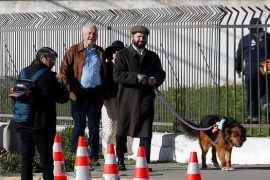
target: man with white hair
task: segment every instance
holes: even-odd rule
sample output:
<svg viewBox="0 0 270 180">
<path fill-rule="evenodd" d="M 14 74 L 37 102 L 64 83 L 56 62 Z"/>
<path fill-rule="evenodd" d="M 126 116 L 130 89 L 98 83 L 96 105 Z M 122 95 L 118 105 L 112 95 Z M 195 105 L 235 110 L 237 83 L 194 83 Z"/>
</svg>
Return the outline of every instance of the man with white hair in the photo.
<svg viewBox="0 0 270 180">
<path fill-rule="evenodd" d="M 59 74 L 59 78 L 68 88 L 70 93 L 71 113 L 74 123 L 74 127 L 72 131 L 71 147 L 70 152 L 76 152 L 78 140 L 79 136 L 83 136 L 85 131 L 86 123 L 86 115 L 88 119 L 88 123 L 89 137 L 88 144 L 91 150 L 90 157 L 91 165 L 101 165 L 98 161 L 99 157 L 99 127 L 101 116 L 101 109 L 103 105 L 103 100 L 105 96 L 105 70 L 106 68 L 105 53 L 104 49 L 96 44 L 98 33 L 97 27 L 94 25 L 84 25 L 82 35 L 83 41 L 70 47 L 66 53 L 61 63 Z"/>
</svg>

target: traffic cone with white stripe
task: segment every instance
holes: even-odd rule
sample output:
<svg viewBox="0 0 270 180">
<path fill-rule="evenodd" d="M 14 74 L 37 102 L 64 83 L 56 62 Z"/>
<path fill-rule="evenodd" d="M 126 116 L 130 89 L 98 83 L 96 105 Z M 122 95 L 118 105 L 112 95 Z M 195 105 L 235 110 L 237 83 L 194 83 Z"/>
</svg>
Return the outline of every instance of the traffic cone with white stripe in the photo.
<svg viewBox="0 0 270 180">
<path fill-rule="evenodd" d="M 138 150 L 136 162 L 134 173 L 134 178 L 132 179 L 137 180 L 149 180 L 149 176 L 148 165 L 146 159 L 145 150 L 143 146 L 140 146 Z"/>
<path fill-rule="evenodd" d="M 65 167 L 64 158 L 61 145 L 60 137 L 59 133 L 56 133 L 54 141 L 53 150 L 54 168 L 54 180 L 67 180 L 66 171 Z"/>
<path fill-rule="evenodd" d="M 90 167 L 90 163 L 87 152 L 86 147 L 84 136 L 80 136 L 78 142 L 77 150 L 76 155 L 74 169 L 73 180 L 92 180 L 91 176 Z"/>
<path fill-rule="evenodd" d="M 107 152 L 105 156 L 105 162 L 103 172 L 103 180 L 118 180 L 120 179 L 119 175 L 118 164 L 116 163 L 116 159 L 115 155 L 114 146 L 113 144 L 108 144 L 107 148 Z"/>
<path fill-rule="evenodd" d="M 190 157 L 189 163 L 186 176 L 186 180 L 202 180 L 201 177 L 199 169 L 199 166 L 197 157 L 197 153 L 195 152 L 191 152 Z"/>
</svg>

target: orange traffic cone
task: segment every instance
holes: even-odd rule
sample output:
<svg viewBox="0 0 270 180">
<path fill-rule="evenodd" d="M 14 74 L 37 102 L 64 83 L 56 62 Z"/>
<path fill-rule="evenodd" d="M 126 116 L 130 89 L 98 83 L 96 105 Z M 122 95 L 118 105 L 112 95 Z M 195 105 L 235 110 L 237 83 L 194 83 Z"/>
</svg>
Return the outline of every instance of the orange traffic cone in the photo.
<svg viewBox="0 0 270 180">
<path fill-rule="evenodd" d="M 66 171 L 65 167 L 64 158 L 61 145 L 60 137 L 59 133 L 56 133 L 54 141 L 53 150 L 54 168 L 54 180 L 67 180 Z"/>
<path fill-rule="evenodd" d="M 116 159 L 114 149 L 114 145 L 112 144 L 108 144 L 107 148 L 107 152 L 105 158 L 105 162 L 103 172 L 103 180 L 118 180 L 120 179 L 119 174 L 118 166 L 116 162 Z"/>
<path fill-rule="evenodd" d="M 132 179 L 137 180 L 149 180 L 148 164 L 147 163 L 146 158 L 145 151 L 143 146 L 140 146 L 138 150 L 136 162 L 134 173 L 134 178 Z"/>
<path fill-rule="evenodd" d="M 186 180 L 202 180 L 201 177 L 199 170 L 199 166 L 197 157 L 197 153 L 195 152 L 191 152 L 190 157 L 187 173 L 186 178 Z"/>
<path fill-rule="evenodd" d="M 89 163 L 90 163 L 87 152 L 85 143 L 84 136 L 80 136 L 78 142 L 77 150 L 76 155 L 74 169 L 73 180 L 92 180 L 91 175 Z"/>
</svg>

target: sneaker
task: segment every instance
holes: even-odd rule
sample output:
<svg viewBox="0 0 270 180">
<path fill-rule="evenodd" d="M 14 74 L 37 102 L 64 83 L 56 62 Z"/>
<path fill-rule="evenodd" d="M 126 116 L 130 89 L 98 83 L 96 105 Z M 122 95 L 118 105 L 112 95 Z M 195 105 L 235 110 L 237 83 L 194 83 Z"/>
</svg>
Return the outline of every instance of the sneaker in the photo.
<svg viewBox="0 0 270 180">
<path fill-rule="evenodd" d="M 244 123 L 247 124 L 259 124 L 258 118 L 256 117 L 251 117 L 253 118 L 248 118 L 248 120 Z M 250 121 L 250 119 L 251 119 L 251 120 Z"/>
<path fill-rule="evenodd" d="M 92 160 L 91 162 L 91 166 L 101 166 L 100 162 L 97 160 Z"/>
</svg>

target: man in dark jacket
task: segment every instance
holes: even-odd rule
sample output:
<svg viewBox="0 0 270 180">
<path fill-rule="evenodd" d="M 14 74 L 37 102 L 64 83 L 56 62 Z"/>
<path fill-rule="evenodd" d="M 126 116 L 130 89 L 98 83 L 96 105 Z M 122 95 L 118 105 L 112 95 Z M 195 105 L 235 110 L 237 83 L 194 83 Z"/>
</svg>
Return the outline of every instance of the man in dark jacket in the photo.
<svg viewBox="0 0 270 180">
<path fill-rule="evenodd" d="M 48 68 L 48 71 L 44 74 L 36 81 L 35 86 L 36 91 L 38 98 L 38 107 L 35 113 L 35 117 L 27 122 L 14 123 L 20 135 L 21 166 L 21 180 L 33 180 L 33 169 L 32 165 L 36 147 L 40 157 L 43 175 L 44 180 L 54 180 L 53 168 L 54 170 L 53 161 L 53 147 L 54 139 L 56 131 L 56 103 L 64 103 L 68 102 L 69 98 L 69 93 L 66 87 L 57 81 L 56 73 L 51 71 L 51 69 L 55 64 L 56 59 L 58 55 L 54 50 L 48 47 L 44 47 L 39 49 L 36 55 L 36 59 L 32 62 L 30 66 L 26 67 L 25 72 L 27 78 L 31 78 L 35 73 L 44 68 Z"/>
<path fill-rule="evenodd" d="M 240 75 L 243 69 L 243 73 L 245 76 L 245 84 L 247 95 L 247 109 L 249 117 L 248 121 L 245 123 L 259 124 L 259 119 L 258 117 L 259 113 L 260 99 L 262 96 L 262 102 L 266 111 L 267 111 L 267 105 L 270 101 L 267 101 L 268 97 L 266 89 L 267 85 L 269 85 L 266 80 L 266 75 L 259 73 L 260 63 L 268 58 L 270 58 L 269 53 L 270 55 L 270 34 L 265 32 L 263 28 L 249 27 L 250 33 L 244 36 L 239 42 L 236 57 L 236 72 Z M 260 18 L 252 18 L 250 22 L 251 25 L 261 24 Z M 243 62 L 243 60 L 245 65 L 243 68 Z M 269 90 L 268 95 L 270 92 L 270 88 L 268 87 Z M 267 78 L 270 79 L 270 76 Z M 264 45 L 267 44 L 267 46 Z"/>
<path fill-rule="evenodd" d="M 116 149 L 118 158 L 119 169 L 126 170 L 124 162 L 124 157 L 126 140 L 126 136 L 136 137 L 140 137 L 140 145 L 145 148 L 147 162 L 150 162 L 151 143 L 152 133 L 152 128 L 154 117 L 154 107 L 155 93 L 154 88 L 160 86 L 163 82 L 165 78 L 165 72 L 162 68 L 160 58 L 156 53 L 145 48 L 150 30 L 143 26 L 134 26 L 131 30 L 131 37 L 132 43 L 129 47 L 118 52 L 116 56 L 114 67 L 113 76 L 116 83 L 119 83 L 119 88 L 116 101 L 118 113 Z M 150 167 L 148 171 L 152 171 Z"/>
</svg>

